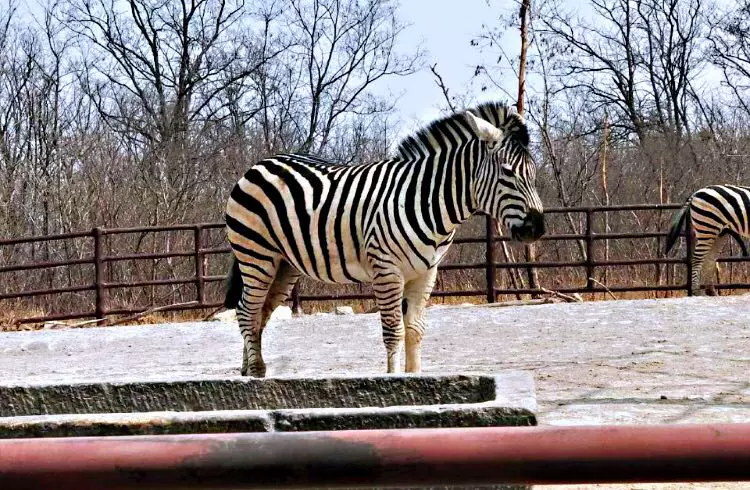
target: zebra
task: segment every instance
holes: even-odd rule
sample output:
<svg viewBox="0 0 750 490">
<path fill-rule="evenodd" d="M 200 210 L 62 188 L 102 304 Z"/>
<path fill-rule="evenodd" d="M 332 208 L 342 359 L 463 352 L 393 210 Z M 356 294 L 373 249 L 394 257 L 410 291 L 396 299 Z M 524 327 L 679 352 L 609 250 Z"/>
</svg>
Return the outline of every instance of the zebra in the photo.
<svg viewBox="0 0 750 490">
<path fill-rule="evenodd" d="M 490 102 L 436 120 L 400 142 L 393 158 L 359 165 L 339 165 L 308 154 L 280 154 L 255 163 L 233 187 L 225 209 L 226 230 L 233 254 L 225 300 L 226 308 L 235 308 L 244 343 L 242 376 L 265 377 L 266 367 L 261 351 L 261 334 L 273 310 L 287 299 L 301 274 L 326 283 L 371 283 L 380 315 L 388 374 L 401 371 L 401 351 L 405 343 L 405 372 L 421 372 L 421 343 L 426 328 L 424 310 L 436 279 L 437 267 L 449 249 L 459 225 L 479 211 L 494 217 L 498 232 L 504 225 L 513 240 L 531 242 L 543 236 L 545 229 L 542 203 L 535 188 L 536 170 L 529 149 L 529 134 L 523 118 L 507 105 Z"/>
<path fill-rule="evenodd" d="M 748 257 L 748 249 L 743 240 L 750 238 L 750 187 L 731 185 L 712 185 L 697 190 L 688 198 L 686 203 L 675 216 L 667 237 L 666 246 L 666 254 L 672 249 L 687 219 L 689 208 L 691 220 L 690 229 L 694 239 L 693 246 L 692 275 L 690 279 L 690 287 L 694 295 L 701 294 L 702 290 L 701 285 L 705 285 L 705 293 L 712 296 L 716 294 L 713 276 L 717 255 L 721 251 L 729 235 L 739 243 L 743 255 Z"/>
</svg>

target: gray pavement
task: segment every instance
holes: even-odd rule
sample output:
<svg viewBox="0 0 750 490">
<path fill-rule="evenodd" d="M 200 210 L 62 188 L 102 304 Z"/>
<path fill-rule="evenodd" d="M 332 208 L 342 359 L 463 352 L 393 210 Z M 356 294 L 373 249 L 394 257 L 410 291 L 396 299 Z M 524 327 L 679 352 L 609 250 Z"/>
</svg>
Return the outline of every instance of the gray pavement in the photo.
<svg viewBox="0 0 750 490">
<path fill-rule="evenodd" d="M 536 382 L 539 421 L 543 424 L 750 422 L 750 295 L 739 296 L 600 302 L 504 307 L 430 307 L 428 314 L 428 332 L 423 344 L 423 371 L 431 373 L 466 372 L 491 373 L 506 370 L 532 371 Z M 241 357 L 241 338 L 233 322 L 190 323 L 0 333 L 0 384 L 179 378 L 237 375 Z M 270 376 L 383 373 L 385 356 L 377 314 L 349 315 L 327 314 L 271 321 L 264 335 L 264 352 Z"/>
</svg>

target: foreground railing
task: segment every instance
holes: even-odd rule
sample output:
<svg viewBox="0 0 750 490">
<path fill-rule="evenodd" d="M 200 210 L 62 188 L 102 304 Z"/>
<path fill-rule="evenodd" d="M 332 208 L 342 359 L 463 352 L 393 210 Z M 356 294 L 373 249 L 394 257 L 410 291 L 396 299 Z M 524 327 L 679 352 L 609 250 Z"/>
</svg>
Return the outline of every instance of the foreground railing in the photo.
<svg viewBox="0 0 750 490">
<path fill-rule="evenodd" d="M 526 427 L 339 431 L 290 433 L 230 434 L 0 440 L 0 488 L 79 489 L 147 488 L 151 489 L 222 488 L 313 488 L 366 486 L 473 485 L 507 483 L 540 484 L 741 481 L 750 481 L 750 424 L 713 424 L 701 425 Z"/>
</svg>

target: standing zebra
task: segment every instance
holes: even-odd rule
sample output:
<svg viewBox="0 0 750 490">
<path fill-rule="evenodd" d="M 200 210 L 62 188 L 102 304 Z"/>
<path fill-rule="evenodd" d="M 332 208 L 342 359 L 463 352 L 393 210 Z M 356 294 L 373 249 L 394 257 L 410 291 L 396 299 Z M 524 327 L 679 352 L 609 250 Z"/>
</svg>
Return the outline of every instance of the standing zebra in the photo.
<svg viewBox="0 0 750 490">
<path fill-rule="evenodd" d="M 261 335 L 272 311 L 286 300 L 301 274 L 329 283 L 352 283 L 371 282 L 380 312 L 389 373 L 400 371 L 400 350 L 406 341 L 406 372 L 421 372 L 420 346 L 425 329 L 424 309 L 435 282 L 437 267 L 452 243 L 457 226 L 478 211 L 488 213 L 507 227 L 513 240 L 536 241 L 544 232 L 542 204 L 535 188 L 535 169 L 528 149 L 529 135 L 523 119 L 504 105 L 488 103 L 434 122 L 401 142 L 393 159 L 353 166 L 336 165 L 308 155 L 281 154 L 254 164 L 233 188 L 226 209 L 227 234 L 235 257 L 230 274 L 225 306 L 236 309 L 244 344 L 242 374 L 263 377 L 266 369 L 261 352 Z"/>
<path fill-rule="evenodd" d="M 750 188 L 731 185 L 714 185 L 700 189 L 690 196 L 681 210 L 677 213 L 668 234 L 666 246 L 667 254 L 676 242 L 690 209 L 691 228 L 694 238 L 692 266 L 691 289 L 695 295 L 701 292 L 701 284 L 706 285 L 706 295 L 715 295 L 713 284 L 713 276 L 717 255 L 723 247 L 727 236 L 731 236 L 739 242 L 743 255 L 748 256 L 748 251 L 742 237 L 750 239 Z"/>
</svg>

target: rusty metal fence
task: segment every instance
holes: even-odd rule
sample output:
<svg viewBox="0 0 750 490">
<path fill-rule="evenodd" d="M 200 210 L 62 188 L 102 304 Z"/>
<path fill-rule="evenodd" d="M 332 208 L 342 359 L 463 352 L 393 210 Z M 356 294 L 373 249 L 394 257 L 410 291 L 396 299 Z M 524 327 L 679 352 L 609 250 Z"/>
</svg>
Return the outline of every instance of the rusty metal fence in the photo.
<svg viewBox="0 0 750 490">
<path fill-rule="evenodd" d="M 209 298 L 205 291 L 208 284 L 225 281 L 224 274 L 212 275 L 207 273 L 206 262 L 209 256 L 228 254 L 228 246 L 207 246 L 204 237 L 213 230 L 223 232 L 224 223 L 202 223 L 166 226 L 121 228 L 97 228 L 84 232 L 0 240 L 0 247 L 75 239 L 88 241 L 90 253 L 74 260 L 36 261 L 8 265 L 0 264 L 0 279 L 6 273 L 87 265 L 94 268 L 89 281 L 81 284 L 19 291 L 0 291 L 0 301 L 70 293 L 93 292 L 91 308 L 81 311 L 67 311 L 16 318 L 16 323 L 29 323 L 80 318 L 104 319 L 108 316 L 138 313 L 157 305 L 131 307 L 113 306 L 108 303 L 108 291 L 117 288 L 142 288 L 160 286 L 193 285 L 196 299 L 189 304 L 163 305 L 162 311 L 215 308 L 221 306 L 221 300 Z M 595 218 L 602 213 L 631 213 L 637 211 L 671 212 L 680 208 L 680 204 L 636 204 L 619 206 L 552 208 L 545 211 L 548 215 L 583 216 L 581 233 L 550 233 L 542 238 L 541 243 L 578 241 L 583 252 L 581 260 L 538 260 L 526 262 L 498 262 L 495 258 L 496 244 L 510 239 L 496 235 L 488 216 L 485 236 L 463 237 L 455 239 L 455 245 L 470 244 L 485 245 L 485 259 L 480 262 L 443 264 L 440 271 L 471 270 L 485 273 L 485 289 L 435 290 L 433 296 L 485 297 L 487 302 L 495 302 L 499 295 L 545 293 L 541 288 L 504 288 L 497 281 L 498 272 L 507 269 L 533 268 L 537 270 L 566 268 L 584 270 L 585 283 L 557 285 L 553 288 L 560 293 L 594 293 L 683 291 L 690 295 L 689 280 L 691 273 L 691 247 L 689 242 L 682 256 L 668 257 L 661 253 L 645 258 L 597 259 L 597 252 L 603 241 L 658 239 L 666 238 L 667 230 L 613 232 L 596 230 Z M 141 234 L 173 231 L 192 232 L 192 249 L 125 254 L 105 253 L 104 239 L 116 235 Z M 193 270 L 190 277 L 143 280 L 107 281 L 105 271 L 114 263 L 124 261 L 153 261 L 178 258 L 192 258 Z M 673 265 L 683 268 L 682 280 L 664 283 L 608 285 L 594 279 L 597 270 L 627 266 L 662 266 Z M 346 301 L 372 299 L 372 293 L 314 294 L 296 289 L 293 298 L 294 306 L 317 301 Z M 745 274 L 743 281 L 718 285 L 717 289 L 750 289 L 750 282 Z M 718 262 L 748 262 L 746 257 L 723 257 Z M 682 233 L 689 241 L 692 233 Z"/>
</svg>

